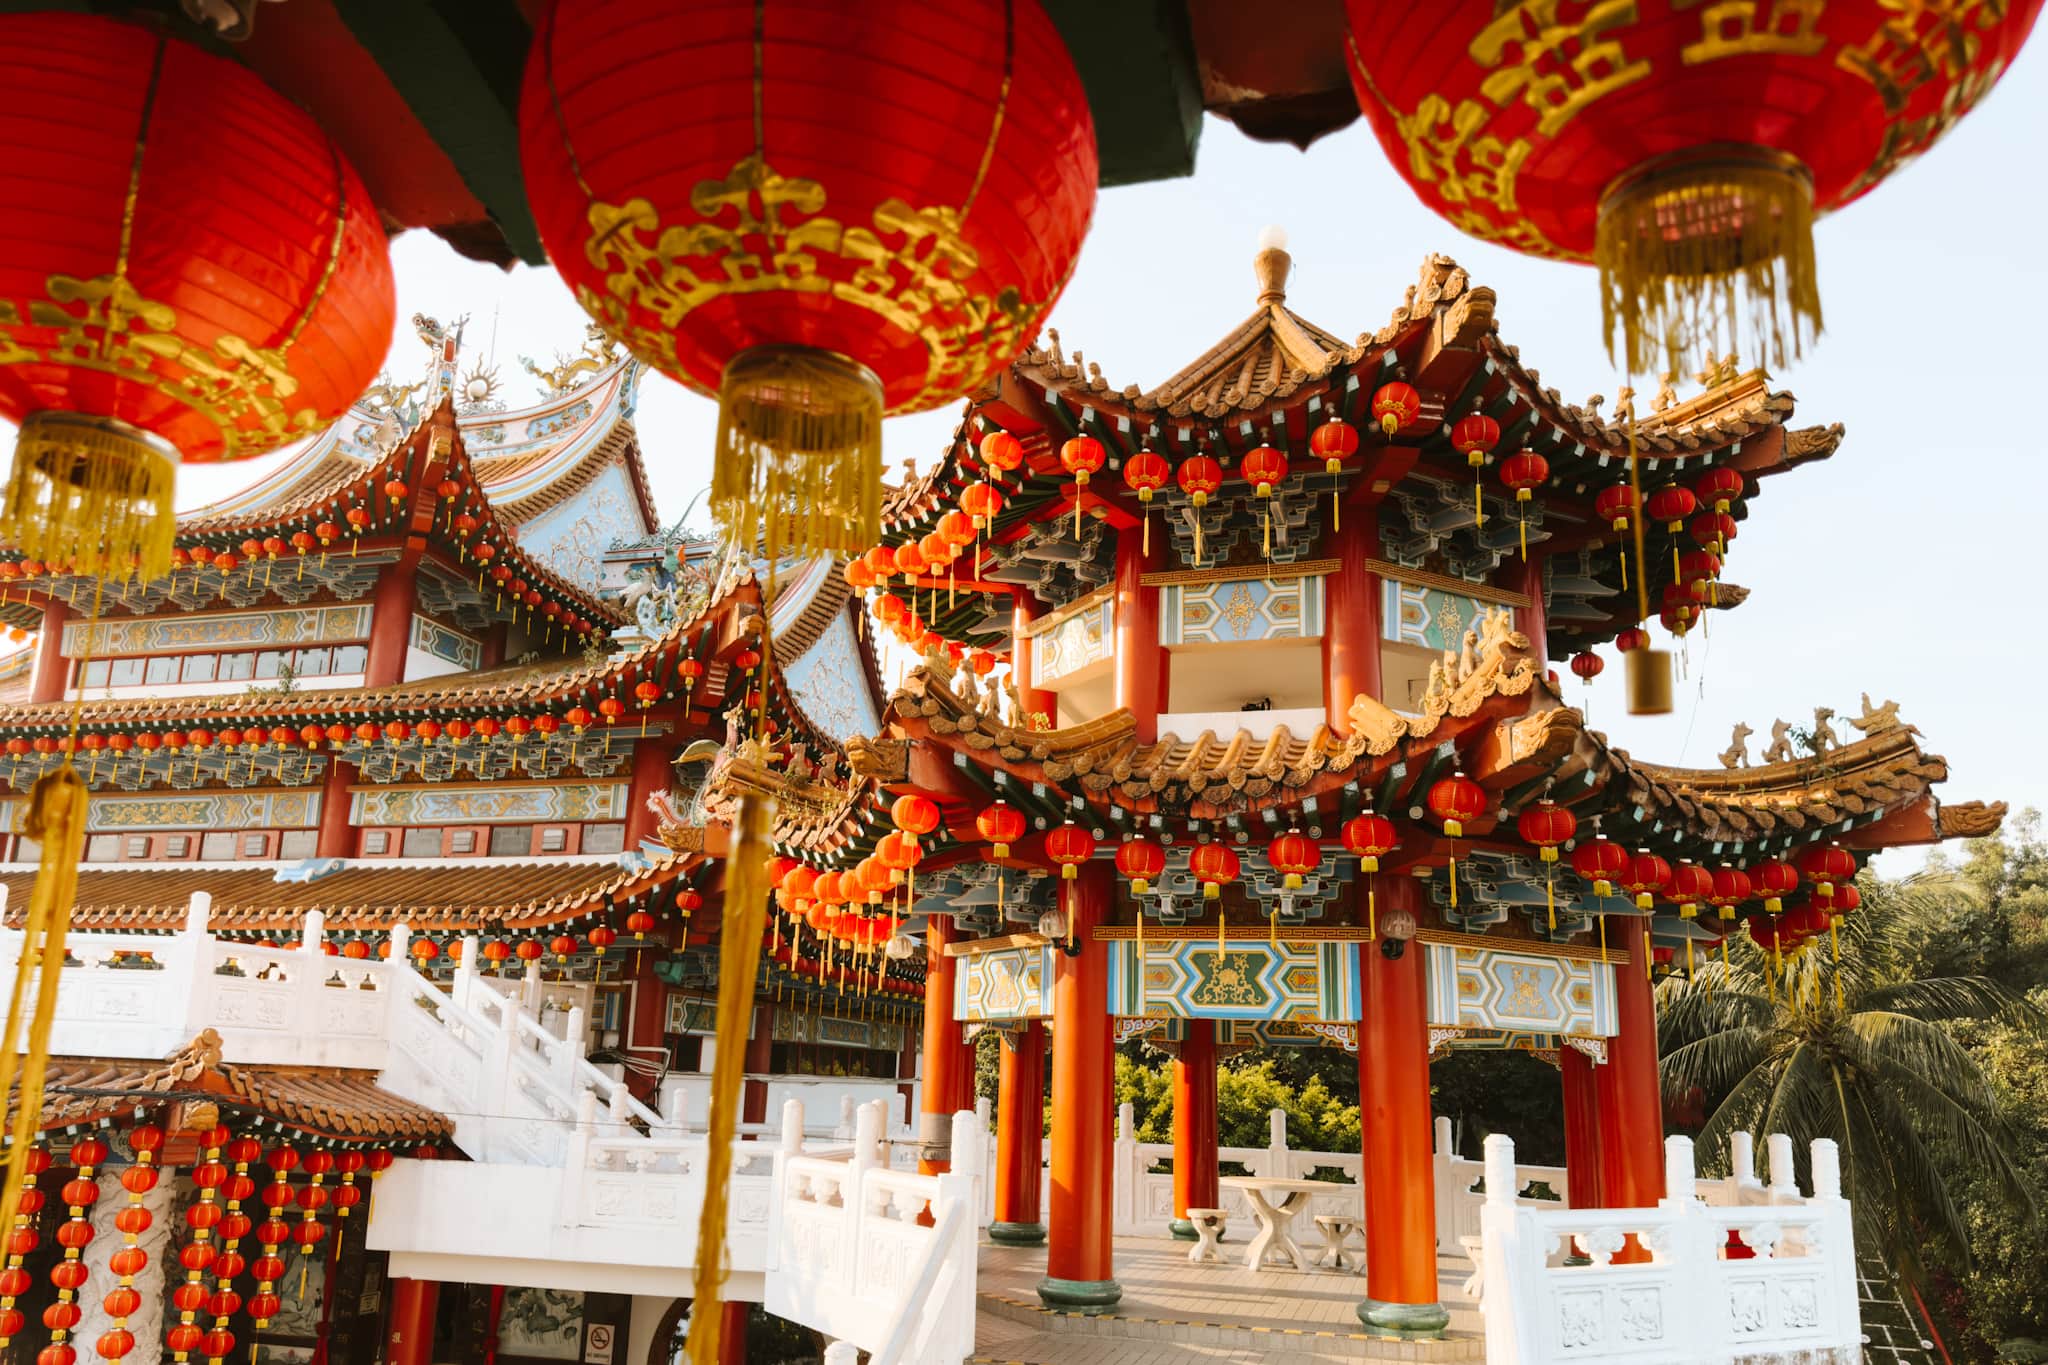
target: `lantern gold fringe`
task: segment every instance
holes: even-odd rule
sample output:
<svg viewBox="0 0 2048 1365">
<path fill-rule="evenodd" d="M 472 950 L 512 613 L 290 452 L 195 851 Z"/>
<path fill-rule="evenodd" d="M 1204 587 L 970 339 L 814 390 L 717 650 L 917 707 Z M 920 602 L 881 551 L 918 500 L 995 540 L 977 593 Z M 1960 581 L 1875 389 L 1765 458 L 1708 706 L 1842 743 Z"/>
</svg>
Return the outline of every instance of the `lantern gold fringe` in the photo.
<svg viewBox="0 0 2048 1365">
<path fill-rule="evenodd" d="M 744 350 L 727 363 L 721 387 L 710 510 L 727 542 L 773 561 L 785 553 L 853 552 L 880 539 L 882 385 L 872 371 L 843 356 L 807 347 L 775 345 Z"/>
<path fill-rule="evenodd" d="M 721 936 L 714 1067 L 708 1121 L 704 1201 L 700 1217 L 687 1355 L 691 1365 L 716 1365 L 720 1358 L 722 1288 L 728 1272 L 727 1215 L 730 1170 L 745 1068 L 746 1046 L 768 900 L 767 863 L 772 854 L 771 834 L 776 803 L 770 798 L 751 794 L 741 798 L 736 816 Z"/>
<path fill-rule="evenodd" d="M 18 547 L 25 557 L 65 566 L 80 575 L 121 580 L 136 572 L 146 581 L 168 573 L 174 532 L 173 501 L 177 454 L 167 444 L 116 419 L 45 410 L 25 417 L 17 436 L 15 460 L 0 509 L 0 536 Z"/>
<path fill-rule="evenodd" d="M 74 902 L 86 815 L 86 786 L 69 762 L 34 783 L 23 832 L 41 843 L 40 861 L 23 924 L 22 955 L 9 1000 L 5 1038 L 0 1040 L 0 1095 L 18 1086 L 0 1202 L 0 1226 L 12 1226 L 24 1180 L 26 1162 L 38 1130 L 51 1033 L 65 953 L 64 943 Z M 32 1007 L 27 1000 L 31 977 L 36 983 Z M 24 1012 L 29 1013 L 26 1035 L 22 1032 Z"/>
<path fill-rule="evenodd" d="M 1813 242 L 1813 188 L 1811 174 L 1801 162 L 1773 149 L 1742 145 L 1718 145 L 1652 161 L 1619 178 L 1602 196 L 1594 254 L 1600 273 L 1603 327 L 1612 356 L 1619 327 L 1623 362 L 1634 373 L 1712 368 L 1720 353 L 1745 352 L 1774 367 L 1796 357 L 1823 328 Z"/>
</svg>

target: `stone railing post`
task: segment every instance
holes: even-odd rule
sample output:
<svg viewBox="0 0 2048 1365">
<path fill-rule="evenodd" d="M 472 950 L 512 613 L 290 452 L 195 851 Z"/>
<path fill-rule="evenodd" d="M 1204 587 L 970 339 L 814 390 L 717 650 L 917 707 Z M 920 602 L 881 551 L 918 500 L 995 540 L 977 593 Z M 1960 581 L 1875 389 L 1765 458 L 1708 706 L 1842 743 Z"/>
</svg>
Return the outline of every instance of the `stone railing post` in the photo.
<svg viewBox="0 0 2048 1365">
<path fill-rule="evenodd" d="M 1484 1141 L 1485 1203 L 1514 1207 L 1516 1202 L 1515 1187 L 1515 1159 L 1512 1139 L 1504 1134 L 1491 1134 Z"/>
<path fill-rule="evenodd" d="M 800 1155 L 803 1149 L 805 1139 L 804 1126 L 804 1106 L 800 1099 L 793 1097 L 785 1100 L 781 1113 L 780 1152 L 785 1157 Z M 681 1114 L 680 1093 L 680 1088 L 676 1093 L 679 1102 L 675 1106 L 679 1123 Z"/>
<path fill-rule="evenodd" d="M 183 993 L 185 1014 L 182 1036 L 192 1037 L 211 1025 L 216 987 L 216 944 L 210 932 L 211 894 L 205 891 L 194 891 L 190 895 L 185 923 L 178 951 L 183 960 L 183 968 L 188 974 Z"/>
<path fill-rule="evenodd" d="M 306 912 L 302 922 L 302 939 L 301 948 L 316 959 L 324 955 L 324 913 L 316 908 Z"/>
<path fill-rule="evenodd" d="M 1793 1144 L 1789 1136 L 1781 1133 L 1767 1135 L 1766 1143 L 1769 1175 L 1769 1202 L 1773 1204 L 1796 1202 L 1801 1198 L 1796 1181 Z"/>
<path fill-rule="evenodd" d="M 408 921 L 401 920 L 394 924 L 389 932 L 390 951 L 387 961 L 402 966 L 409 964 L 409 951 L 410 927 Z"/>
<path fill-rule="evenodd" d="M 824 1365 L 857 1365 L 861 1358 L 861 1353 L 858 1347 L 848 1341 L 836 1341 L 826 1347 L 823 1358 Z"/>
<path fill-rule="evenodd" d="M 663 1119 L 661 1130 L 663 1136 L 670 1139 L 679 1139 L 687 1134 L 687 1088 L 681 1085 L 670 1085 L 661 1101 Z"/>
<path fill-rule="evenodd" d="M 1283 1109 L 1275 1108 L 1269 1111 L 1269 1131 L 1268 1154 L 1269 1174 L 1279 1178 L 1288 1178 L 1292 1176 L 1288 1144 L 1286 1115 Z"/>
<path fill-rule="evenodd" d="M 1482 1158 L 1486 1190 L 1481 1213 L 1482 1244 L 1479 1265 L 1479 1289 L 1489 1365 L 1521 1361 L 1520 1339 L 1534 1335 L 1535 1309 L 1527 1301 L 1535 1286 L 1524 1284 L 1522 1235 L 1535 1215 L 1516 1206 L 1515 1153 L 1512 1139 L 1501 1133 L 1485 1137 Z M 1543 1244 L 1537 1235 L 1537 1250 Z"/>
<path fill-rule="evenodd" d="M 1841 1198 L 1841 1176 L 1838 1146 L 1831 1139 L 1814 1139 L 1810 1148 L 1814 1200 L 1836 1200 Z"/>
<path fill-rule="evenodd" d="M 1668 1206 L 1689 1206 L 1697 1201 L 1696 1172 L 1692 1139 L 1681 1136 L 1670 1136 L 1665 1141 L 1665 1175 L 1666 1193 L 1663 1205 Z"/>
<path fill-rule="evenodd" d="M 578 1088 L 578 1064 L 584 1058 L 585 1010 L 578 1004 L 567 1011 L 564 1037 L 560 1040 L 555 1054 L 556 1076 L 563 1089 L 572 1091 Z"/>
<path fill-rule="evenodd" d="M 1731 1175 L 1739 1191 L 1758 1185 L 1755 1167 L 1754 1139 L 1752 1134 L 1746 1131 L 1737 1131 L 1731 1135 L 1729 1144 Z"/>
<path fill-rule="evenodd" d="M 835 1141 L 846 1141 L 854 1139 L 856 1124 L 856 1106 L 851 1094 L 842 1094 L 839 1098 L 839 1116 L 832 1135 Z"/>
<path fill-rule="evenodd" d="M 608 1108 L 614 1136 L 623 1137 L 632 1135 L 631 1116 L 632 1095 L 626 1084 L 622 1080 L 612 1091 L 609 1097 Z"/>
<path fill-rule="evenodd" d="M 453 974 L 452 995 L 456 1003 L 463 1008 L 474 1011 L 473 994 L 476 988 L 478 976 L 477 964 L 480 952 L 480 938 L 475 935 L 465 935 L 461 940 L 461 951 Z"/>
<path fill-rule="evenodd" d="M 579 1223 L 585 1182 L 590 1163 L 590 1145 L 596 1130 L 598 1101 L 594 1091 L 584 1087 L 578 1091 L 576 1101 L 576 1117 L 566 1147 L 561 1189 L 561 1205 L 557 1216 L 562 1227 L 574 1227 Z"/>
<path fill-rule="evenodd" d="M 1137 1235 L 1141 1230 L 1138 1225 L 1139 1211 L 1143 1205 L 1143 1182 L 1146 1163 L 1139 1153 L 1136 1138 L 1135 1105 L 1129 1102 L 1118 1105 L 1111 1169 L 1112 1185 L 1112 1231 L 1118 1235 Z"/>
<path fill-rule="evenodd" d="M 536 961 L 527 961 L 519 995 L 520 1007 L 537 1020 L 540 1014 L 543 997 L 543 986 L 540 963 Z"/>
<path fill-rule="evenodd" d="M 1831 1139 L 1817 1139 L 1809 1146 L 1814 1194 L 1809 1206 L 1826 1220 L 1817 1237 L 1818 1254 L 1828 1260 L 1823 1276 L 1832 1301 L 1823 1320 L 1832 1324 L 1835 1345 L 1846 1353 L 1861 1342 L 1859 1290 L 1855 1265 L 1851 1205 L 1842 1197 L 1839 1150 Z M 1814 1254 L 1815 1238 L 1805 1238 L 1806 1254 Z"/>
<path fill-rule="evenodd" d="M 1457 1209 L 1466 1192 L 1454 1178 L 1453 1173 L 1456 1156 L 1454 1129 L 1451 1119 L 1445 1116 L 1436 1116 L 1433 1121 L 1432 1164 L 1436 1247 L 1440 1253 L 1457 1252 Z M 1367 1174 L 1361 1165 L 1361 1187 Z"/>
</svg>

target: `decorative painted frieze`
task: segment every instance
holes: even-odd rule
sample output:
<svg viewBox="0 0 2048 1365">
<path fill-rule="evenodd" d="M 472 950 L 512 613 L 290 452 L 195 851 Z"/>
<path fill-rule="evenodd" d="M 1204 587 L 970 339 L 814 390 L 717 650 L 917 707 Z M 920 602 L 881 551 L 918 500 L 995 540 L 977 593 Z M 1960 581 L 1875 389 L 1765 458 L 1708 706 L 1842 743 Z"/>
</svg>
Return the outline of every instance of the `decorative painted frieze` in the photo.
<svg viewBox="0 0 2048 1365">
<path fill-rule="evenodd" d="M 180 794 L 120 796 L 93 794 L 88 803 L 87 831 L 95 833 L 147 830 L 215 830 L 312 828 L 319 824 L 322 796 L 319 790 L 254 790 Z M 0 832 L 19 833 L 27 805 L 25 800 L 0 800 Z"/>
<path fill-rule="evenodd" d="M 416 614 L 412 617 L 409 643 L 412 648 L 453 664 L 465 671 L 474 671 L 482 666 L 482 646 L 479 639 L 427 618 Z"/>
<path fill-rule="evenodd" d="M 1048 686 L 1061 679 L 1071 677 L 1091 665 L 1109 658 L 1114 649 L 1115 625 L 1115 605 L 1113 595 L 1105 593 L 1058 617 L 1042 631 L 1033 633 L 1032 662 L 1034 682 Z"/>
<path fill-rule="evenodd" d="M 1553 1034 L 1586 1038 L 1614 1036 L 1619 1028 L 1612 965 L 1594 961 L 1454 943 L 1424 942 L 1428 1017 L 1431 1027 L 1487 1031 L 1510 1035 Z"/>
<path fill-rule="evenodd" d="M 624 819 L 630 793 L 626 782 L 603 783 L 509 784 L 454 788 L 439 786 L 358 790 L 351 795 L 351 822 L 360 826 L 379 826 L 596 821 Z"/>
<path fill-rule="evenodd" d="M 1156 940 L 1145 944 L 1142 960 L 1134 940 L 1109 941 L 1109 1009 L 1112 1014 L 1229 1020 L 1357 1021 L 1361 1011 L 1357 943 L 1347 941 L 1271 943 L 1232 941 L 1224 952 L 1207 940 Z"/>
<path fill-rule="evenodd" d="M 954 1017 L 961 1022 L 990 1022 L 1050 1018 L 1053 1012 L 1054 946 L 1044 944 L 993 950 L 964 956 L 956 961 Z"/>
<path fill-rule="evenodd" d="M 1466 632 L 1478 632 L 1480 621 L 1492 604 L 1438 585 L 1427 585 L 1390 578 L 1382 579 L 1382 634 L 1386 640 L 1437 650 L 1460 650 L 1464 645 Z"/>
<path fill-rule="evenodd" d="M 226 647 L 273 645 L 306 645 L 367 639 L 372 609 L 366 604 L 312 606 L 300 609 L 164 616 L 135 620 L 102 620 L 92 628 L 90 657 L 151 654 Z M 70 658 L 86 657 L 88 622 L 67 623 L 63 638 L 63 652 Z"/>
<path fill-rule="evenodd" d="M 1161 643 L 1170 646 L 1319 639 L 1324 630 L 1324 579 L 1321 575 L 1303 574 L 1273 578 L 1239 577 L 1216 581 L 1169 583 L 1161 588 Z"/>
</svg>

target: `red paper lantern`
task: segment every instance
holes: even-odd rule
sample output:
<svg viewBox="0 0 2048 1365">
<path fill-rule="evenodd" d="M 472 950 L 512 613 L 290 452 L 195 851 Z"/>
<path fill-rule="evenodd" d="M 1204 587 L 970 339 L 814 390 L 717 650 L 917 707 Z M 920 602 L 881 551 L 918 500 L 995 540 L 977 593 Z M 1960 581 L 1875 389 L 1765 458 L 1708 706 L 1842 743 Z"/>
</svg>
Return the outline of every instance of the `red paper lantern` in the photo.
<svg viewBox="0 0 2048 1365">
<path fill-rule="evenodd" d="M 1068 821 L 1046 834 L 1045 851 L 1054 862 L 1060 865 L 1062 880 L 1074 880 L 1078 875 L 1078 866 L 1092 858 L 1096 850 L 1096 840 L 1088 829 Z"/>
<path fill-rule="evenodd" d="M 1176 484 L 1198 509 L 1206 506 L 1208 499 L 1220 489 L 1222 478 L 1220 465 L 1212 458 L 1205 455 L 1194 455 L 1183 460 L 1175 471 Z"/>
<path fill-rule="evenodd" d="M 1733 502 L 1744 495 L 1745 485 L 1742 474 L 1728 465 L 1718 465 L 1708 469 L 1695 486 L 1696 496 L 1702 504 L 1708 506 L 1717 514 L 1727 514 Z"/>
<path fill-rule="evenodd" d="M 2040 0 L 1963 11 L 1901 7 L 1890 0 L 1835 0 L 1823 5 L 1696 6 L 1667 0 L 1613 7 L 1504 8 L 1490 0 L 1460 0 L 1403 9 L 1351 0 L 1348 57 L 1358 100 L 1392 162 L 1426 204 L 1465 232 L 1540 257 L 1598 261 L 1607 336 L 1636 375 L 1665 370 L 1679 341 L 1694 365 L 1729 348 L 1776 368 L 1820 325 L 1811 220 L 1856 199 L 1930 145 L 1981 98 L 2011 62 L 2034 22 Z M 1726 336 L 1723 317 L 1759 318 L 1758 335 Z"/>
<path fill-rule="evenodd" d="M 1118 845 L 1115 857 L 1116 870 L 1130 882 L 1132 893 L 1141 897 L 1149 894 L 1152 882 L 1158 878 L 1164 870 L 1166 862 L 1165 850 L 1158 842 L 1144 837 L 1136 837 Z"/>
<path fill-rule="evenodd" d="M 1715 891 L 1713 875 L 1706 869 L 1690 863 L 1681 862 L 1671 870 L 1667 898 L 1678 906 L 1681 918 L 1696 918 L 1700 904 L 1711 903 Z"/>
<path fill-rule="evenodd" d="M 1604 659 L 1594 651 L 1586 650 L 1573 655 L 1570 665 L 1573 673 L 1581 678 L 1587 685 L 1604 670 Z"/>
<path fill-rule="evenodd" d="M 1652 492 L 1647 498 L 1646 509 L 1651 520 L 1664 522 L 1669 533 L 1676 534 L 1684 529 L 1684 521 L 1696 510 L 1697 502 L 1691 490 L 1678 485 L 1667 485 Z"/>
<path fill-rule="evenodd" d="M 1393 381 L 1378 388 L 1374 393 L 1371 406 L 1372 417 L 1389 440 L 1401 429 L 1417 421 L 1421 412 L 1421 399 L 1417 389 L 1404 381 Z"/>
<path fill-rule="evenodd" d="M 1476 819 L 1486 811 L 1486 799 L 1483 789 L 1460 773 L 1434 782 L 1427 796 L 1427 808 L 1442 824 L 1446 835 L 1454 839 L 1463 836 L 1465 823 Z"/>
<path fill-rule="evenodd" d="M 1310 436 L 1311 453 L 1323 460 L 1326 473 L 1334 475 L 1341 472 L 1343 462 L 1355 454 L 1359 446 L 1359 434 L 1351 424 L 1333 416 L 1315 429 Z"/>
<path fill-rule="evenodd" d="M 1005 430 L 997 429 L 983 435 L 978 448 L 983 464 L 989 469 L 997 472 L 998 479 L 1001 473 L 1017 469 L 1024 461 L 1024 452 L 1022 444 L 1017 437 Z"/>
<path fill-rule="evenodd" d="M 1572 852 L 1572 865 L 1575 873 L 1590 884 L 1595 895 L 1605 897 L 1614 895 L 1614 883 L 1623 878 L 1628 868 L 1628 855 L 1618 844 L 1597 837 L 1592 840 L 1578 844 Z"/>
<path fill-rule="evenodd" d="M 1028 344 L 1069 276 L 1092 210 L 1098 171 L 1089 105 L 1063 41 L 1035 0 L 788 10 L 726 0 L 686 8 L 669 0 L 556 5 L 539 24 L 520 108 L 522 167 L 541 238 L 557 268 L 592 315 L 641 359 L 722 403 L 710 507 L 725 529 L 766 527 L 766 545 L 847 549 L 879 534 L 880 418 L 945 405 L 985 383 Z"/>
<path fill-rule="evenodd" d="M 1397 832 L 1393 822 L 1368 810 L 1346 821 L 1340 830 L 1340 839 L 1347 851 L 1359 858 L 1362 869 L 1369 873 L 1377 872 L 1379 859 L 1398 847 Z"/>
<path fill-rule="evenodd" d="M 1269 866 L 1283 877 L 1282 888 L 1288 891 L 1300 890 L 1307 876 L 1314 874 L 1320 866 L 1321 850 L 1319 842 L 1291 827 L 1287 832 L 1270 841 L 1267 854 Z"/>
<path fill-rule="evenodd" d="M 913 793 L 899 797 L 891 806 L 891 818 L 897 828 L 918 835 L 929 833 L 938 826 L 940 816 L 937 806 L 927 798 Z"/>
<path fill-rule="evenodd" d="M 554 936 L 549 943 L 549 948 L 556 954 L 558 962 L 565 962 L 567 958 L 578 951 L 577 939 L 565 933 Z"/>
<path fill-rule="evenodd" d="M 1800 874 L 1815 888 L 1815 892 L 1824 899 L 1832 897 L 1837 884 L 1852 881 L 1856 874 L 1856 864 L 1852 854 L 1833 843 L 1811 847 L 1800 855 L 1797 866 Z"/>
<path fill-rule="evenodd" d="M 1538 848 L 1540 860 L 1545 863 L 1557 863 L 1559 856 L 1559 848 L 1573 838 L 1576 832 L 1576 818 L 1570 809 L 1544 798 L 1533 805 L 1524 808 L 1517 817 L 1517 831 L 1522 840 Z"/>
<path fill-rule="evenodd" d="M 602 957 L 610 945 L 616 941 L 617 935 L 616 931 L 605 925 L 597 925 L 589 931 L 588 938 L 597 956 Z"/>
<path fill-rule="evenodd" d="M 1281 452 L 1269 446 L 1261 445 L 1246 452 L 1239 462 L 1239 474 L 1253 486 L 1257 495 L 1262 498 L 1271 498 L 1279 486 L 1285 482 L 1289 471 L 1288 461 Z"/>
<path fill-rule="evenodd" d="M 1614 643 L 1618 651 L 1624 653 L 1639 649 L 1647 648 L 1650 642 L 1647 632 L 1638 626 L 1629 626 L 1617 632 Z"/>
<path fill-rule="evenodd" d="M 1711 889 L 1705 899 L 1717 908 L 1718 918 L 1723 921 L 1733 921 L 1735 907 L 1750 898 L 1752 891 L 1750 876 L 1741 869 L 1725 866 L 1714 871 L 1711 878 Z"/>
<path fill-rule="evenodd" d="M 960 509 L 971 518 L 975 528 L 980 529 L 989 526 L 1001 512 L 1005 500 L 1001 491 L 990 483 L 971 483 L 961 491 L 959 499 Z"/>
<path fill-rule="evenodd" d="M 1630 529 L 1637 505 L 1634 489 L 1626 483 L 1605 487 L 1595 496 L 1594 505 L 1596 516 L 1609 523 L 1614 532 L 1625 533 Z"/>
<path fill-rule="evenodd" d="M 1197 845 L 1190 853 L 1189 870 L 1203 886 L 1204 900 L 1215 901 L 1220 899 L 1222 886 L 1236 880 L 1240 874 L 1241 864 L 1237 853 L 1225 843 L 1213 842 Z"/>
<path fill-rule="evenodd" d="M 1647 911 L 1653 909 L 1656 896 L 1667 888 L 1671 880 L 1672 872 L 1670 864 L 1660 856 L 1644 851 L 1640 851 L 1630 857 L 1621 878 L 1622 889 L 1633 896 L 1636 908 Z"/>
<path fill-rule="evenodd" d="M 998 859 L 1009 858 L 1012 844 L 1023 837 L 1027 828 L 1025 817 L 1014 807 L 999 799 L 982 810 L 976 817 L 976 828 L 981 838 L 992 845 L 992 855 Z"/>
<path fill-rule="evenodd" d="M 381 218 L 359 180 L 311 118 L 240 65 L 134 24 L 82 14 L 24 13 L 0 18 L 0 78 L 16 110 L 0 140 L 0 217 L 12 225 L 0 296 L 14 303 L 0 323 L 0 347 L 26 359 L 0 368 L 0 415 L 22 424 L 1 533 L 32 557 L 66 562 L 78 573 L 126 576 L 138 558 L 145 580 L 170 570 L 172 477 L 176 464 L 252 457 L 322 429 L 374 379 L 389 343 L 396 304 Z"/>
</svg>

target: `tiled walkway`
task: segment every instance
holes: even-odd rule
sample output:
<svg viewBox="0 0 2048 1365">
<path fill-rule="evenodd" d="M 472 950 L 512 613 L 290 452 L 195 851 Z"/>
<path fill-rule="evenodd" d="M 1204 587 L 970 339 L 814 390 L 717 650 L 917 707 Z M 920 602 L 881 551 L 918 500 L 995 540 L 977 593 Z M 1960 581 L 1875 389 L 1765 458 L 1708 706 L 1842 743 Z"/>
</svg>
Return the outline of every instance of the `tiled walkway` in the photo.
<svg viewBox="0 0 2048 1365">
<path fill-rule="evenodd" d="M 1309 1365 L 1362 1360 L 1478 1360 L 1484 1356 L 1478 1307 L 1461 1292 L 1469 1264 L 1448 1257 L 1440 1262 L 1440 1298 L 1451 1313 L 1451 1337 L 1442 1341 L 1403 1341 L 1366 1335 L 1354 1313 L 1365 1287 L 1362 1275 L 1332 1271 L 1248 1270 L 1241 1264 L 1242 1242 L 1225 1243 L 1236 1255 L 1229 1261 L 1194 1266 L 1186 1260 L 1187 1243 L 1160 1239 L 1118 1238 L 1115 1245 L 1115 1270 L 1124 1293 L 1115 1316 L 1095 1317 L 1047 1312 L 1040 1307 L 1035 1287 L 1044 1274 L 1044 1249 L 983 1246 L 979 1269 L 981 1301 L 976 1359 L 1037 1365 L 1161 1365 L 1176 1361 L 1264 1362 L 1268 1365 Z"/>
</svg>

